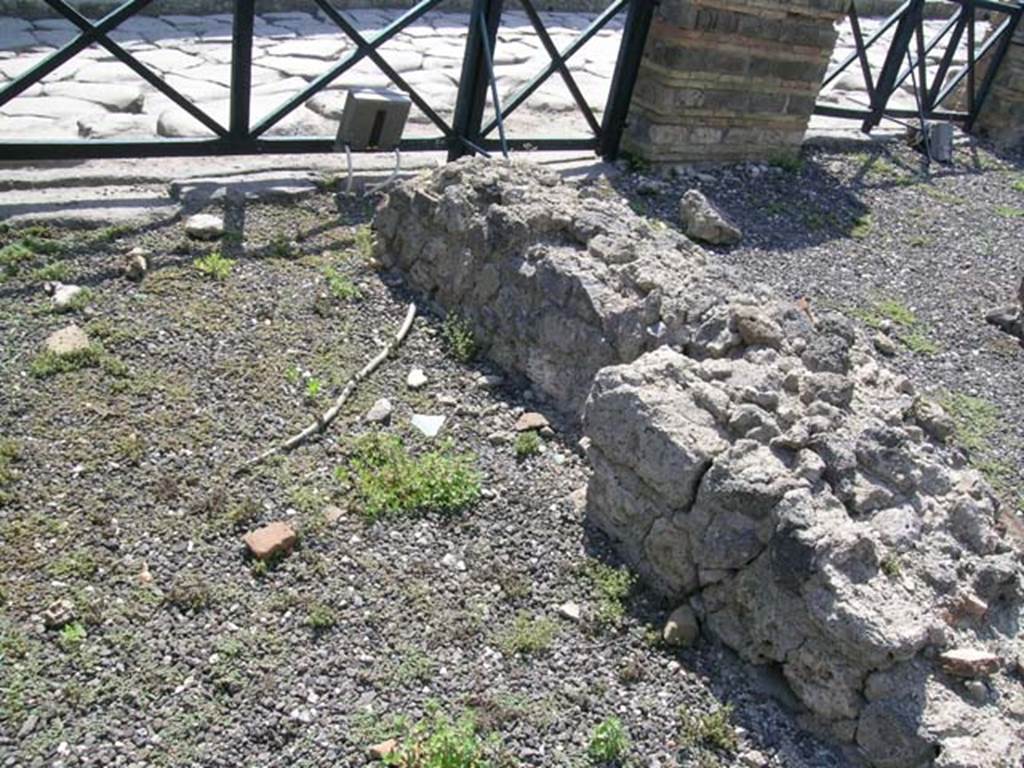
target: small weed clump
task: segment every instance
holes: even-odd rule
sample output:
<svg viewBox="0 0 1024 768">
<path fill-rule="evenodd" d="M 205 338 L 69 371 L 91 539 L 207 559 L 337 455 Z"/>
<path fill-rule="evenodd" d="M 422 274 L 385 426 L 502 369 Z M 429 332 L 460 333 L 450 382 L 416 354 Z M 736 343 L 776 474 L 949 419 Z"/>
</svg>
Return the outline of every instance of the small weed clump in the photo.
<svg viewBox="0 0 1024 768">
<path fill-rule="evenodd" d="M 996 214 L 1005 218 L 1017 218 L 1024 217 L 1024 209 L 1012 206 L 1001 206 L 996 206 L 995 210 Z"/>
<path fill-rule="evenodd" d="M 306 622 L 308 626 L 315 630 L 320 631 L 326 630 L 335 626 L 338 622 L 337 614 L 331 606 L 319 602 L 315 602 L 307 608 L 307 617 Z"/>
<path fill-rule="evenodd" d="M 902 563 L 900 557 L 895 554 L 889 554 L 880 560 L 880 569 L 885 575 L 891 578 L 895 578 L 899 576 L 902 571 Z"/>
<path fill-rule="evenodd" d="M 803 170 L 804 162 L 802 158 L 797 153 L 776 153 L 768 159 L 769 165 L 780 169 L 788 173 L 797 174 Z"/>
<path fill-rule="evenodd" d="M 348 301 L 360 298 L 361 294 L 358 288 L 349 278 L 342 274 L 332 267 L 327 267 L 323 270 L 323 274 L 330 292 L 335 298 L 344 301 Z"/>
<path fill-rule="evenodd" d="M 101 363 L 102 357 L 102 349 L 94 344 L 85 349 L 65 354 L 59 354 L 49 351 L 45 351 L 39 354 L 33 361 L 30 368 L 32 375 L 38 378 L 45 378 L 86 368 L 98 367 Z"/>
<path fill-rule="evenodd" d="M 59 634 L 59 641 L 62 647 L 67 651 L 77 649 L 86 638 L 87 634 L 85 627 L 79 622 L 73 622 L 61 627 Z"/>
<path fill-rule="evenodd" d="M 531 430 L 518 434 L 514 446 L 516 457 L 522 459 L 532 456 L 540 452 L 541 444 L 541 440 L 536 431 Z"/>
<path fill-rule="evenodd" d="M 628 752 L 630 747 L 630 741 L 626 729 L 618 718 L 610 717 L 601 722 L 592 732 L 587 749 L 587 754 L 591 761 L 598 765 L 615 764 L 621 762 Z"/>
<path fill-rule="evenodd" d="M 464 317 L 456 313 L 449 313 L 444 322 L 442 331 L 445 343 L 452 357 L 460 362 L 467 363 L 473 360 L 478 351 L 476 341 L 471 326 Z"/>
<path fill-rule="evenodd" d="M 537 654 L 549 650 L 557 631 L 557 626 L 552 620 L 542 617 L 532 617 L 525 613 L 519 613 L 512 626 L 507 629 L 499 638 L 499 644 L 504 652 L 508 655 L 519 655 Z"/>
<path fill-rule="evenodd" d="M 489 758 L 492 746 L 478 734 L 475 720 L 470 713 L 453 719 L 435 709 L 428 716 L 411 728 L 392 752 L 384 757 L 384 764 L 398 768 L 489 768 L 492 764 Z"/>
<path fill-rule="evenodd" d="M 1024 175 L 1016 179 L 1012 182 L 1011 187 L 1014 191 L 1024 193 Z"/>
<path fill-rule="evenodd" d="M 679 709 L 680 729 L 680 743 L 684 748 L 695 749 L 710 749 L 728 753 L 735 752 L 740 745 L 731 721 L 732 705 L 717 706 L 708 713 L 696 713 L 686 709 Z"/>
<path fill-rule="evenodd" d="M 596 560 L 589 560 L 585 567 L 584 572 L 592 584 L 597 601 L 595 619 L 599 625 L 609 627 L 619 626 L 625 616 L 625 601 L 634 585 L 635 577 L 625 568 L 616 568 Z"/>
<path fill-rule="evenodd" d="M 14 439 L 0 439 L 0 506 L 10 501 L 10 494 L 4 489 L 17 479 L 18 475 L 10 466 L 19 461 L 21 455 L 20 446 Z"/>
<path fill-rule="evenodd" d="M 475 457 L 469 454 L 455 454 L 449 441 L 439 448 L 416 456 L 411 455 L 400 437 L 370 432 L 356 441 L 348 473 L 343 469 L 338 472 L 339 479 L 351 478 L 360 501 L 363 514 L 371 521 L 390 516 L 418 513 L 453 513 L 472 505 L 480 496 L 480 477 L 474 466 Z"/>
<path fill-rule="evenodd" d="M 236 260 L 224 257 L 219 251 L 214 251 L 210 253 L 194 260 L 193 265 L 200 273 L 207 277 L 220 281 L 227 279 L 236 263 Z"/>
<path fill-rule="evenodd" d="M 859 240 L 866 239 L 871 233 L 874 226 L 873 219 L 870 213 L 865 213 L 855 219 L 852 224 L 849 231 L 850 237 Z"/>
<path fill-rule="evenodd" d="M 186 577 L 175 583 L 168 592 L 165 599 L 167 603 L 172 605 L 184 612 L 198 613 L 212 604 L 212 594 L 209 586 L 200 580 Z"/>
<path fill-rule="evenodd" d="M 353 234 L 353 246 L 358 257 L 364 261 L 370 261 L 373 255 L 374 243 L 373 231 L 369 225 L 363 225 L 356 228 Z"/>
</svg>

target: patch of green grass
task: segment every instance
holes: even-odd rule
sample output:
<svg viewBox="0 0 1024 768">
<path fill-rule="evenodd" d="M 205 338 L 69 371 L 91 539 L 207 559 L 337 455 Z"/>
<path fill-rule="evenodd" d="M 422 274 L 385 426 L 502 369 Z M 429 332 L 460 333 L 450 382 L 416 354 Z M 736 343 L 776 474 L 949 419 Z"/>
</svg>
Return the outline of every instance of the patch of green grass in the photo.
<svg viewBox="0 0 1024 768">
<path fill-rule="evenodd" d="M 991 437 L 997 430 L 1001 420 L 1001 414 L 997 405 L 983 398 L 956 392 L 946 392 L 939 396 L 939 403 L 953 420 L 956 428 L 955 435 L 958 442 L 970 451 L 983 451 L 989 449 Z"/>
<path fill-rule="evenodd" d="M 392 682 L 400 686 L 426 682 L 433 678 L 437 670 L 437 662 L 421 649 L 410 645 L 405 645 L 398 648 L 400 660 L 391 676 Z"/>
<path fill-rule="evenodd" d="M 361 293 L 357 286 L 347 277 L 332 267 L 329 266 L 323 269 L 323 274 L 327 283 L 330 293 L 339 300 L 348 301 L 360 298 Z"/>
<path fill-rule="evenodd" d="M 353 246 L 357 256 L 364 261 L 368 261 L 372 258 L 373 254 L 375 240 L 371 226 L 367 224 L 359 226 L 354 230 L 353 237 Z"/>
<path fill-rule="evenodd" d="M 290 238 L 283 234 L 277 234 L 270 242 L 268 248 L 268 256 L 273 259 L 290 260 L 296 258 L 298 251 L 297 245 L 294 239 Z"/>
<path fill-rule="evenodd" d="M 1019 218 L 1024 216 L 1024 209 L 1016 207 L 1000 205 L 995 208 L 996 215 L 1006 218 Z"/>
<path fill-rule="evenodd" d="M 911 247 L 923 247 L 931 244 L 931 238 L 925 235 L 917 235 L 909 238 L 907 242 Z"/>
<path fill-rule="evenodd" d="M 902 344 L 915 354 L 930 355 L 937 353 L 940 349 L 937 343 L 931 339 L 924 323 L 917 318 L 913 311 L 897 298 L 881 298 L 873 301 L 870 305 L 853 309 L 850 313 L 873 329 L 879 329 L 884 321 L 889 321 L 895 327 L 895 334 Z"/>
<path fill-rule="evenodd" d="M 42 378 L 86 368 L 99 366 L 102 353 L 97 345 L 90 345 L 88 348 L 67 354 L 58 354 L 48 350 L 41 353 L 34 359 L 31 365 L 31 372 L 34 376 Z"/>
<path fill-rule="evenodd" d="M 940 349 L 939 345 L 927 335 L 924 331 L 915 328 L 904 333 L 898 334 L 901 342 L 912 352 L 919 355 L 930 356 L 938 353 Z"/>
<path fill-rule="evenodd" d="M 305 393 L 308 400 L 315 402 L 319 396 L 322 390 L 322 383 L 317 377 L 312 377 L 307 380 Z"/>
<path fill-rule="evenodd" d="M 584 573 L 591 583 L 596 599 L 595 619 L 600 626 L 618 626 L 625 617 L 626 607 L 625 603 L 635 582 L 635 576 L 625 568 L 616 568 L 596 560 L 591 559 L 585 564 Z"/>
<path fill-rule="evenodd" d="M 334 627 L 338 622 L 338 618 L 337 614 L 333 608 L 325 603 L 318 602 L 314 602 L 307 607 L 307 613 L 306 622 L 308 626 L 317 631 L 323 631 Z"/>
<path fill-rule="evenodd" d="M 1020 176 L 1014 180 L 1011 184 L 1012 189 L 1017 192 L 1024 193 L 1024 176 Z"/>
<path fill-rule="evenodd" d="M 22 268 L 34 261 L 36 254 L 21 241 L 16 241 L 0 248 L 0 267 L 8 277 L 18 275 Z"/>
<path fill-rule="evenodd" d="M 59 641 L 61 645 L 65 650 L 70 651 L 76 649 L 83 643 L 87 636 L 86 628 L 78 621 L 64 625 L 59 632 Z"/>
<path fill-rule="evenodd" d="M 798 152 L 780 152 L 774 154 L 768 158 L 768 164 L 791 174 L 798 174 L 804 169 L 804 161 Z"/>
<path fill-rule="evenodd" d="M 456 718 L 452 718 L 435 708 L 426 717 L 411 728 L 400 740 L 395 750 L 384 758 L 384 765 L 400 768 L 492 768 L 490 755 L 493 751 L 493 742 L 483 738 L 478 733 L 475 719 L 471 713 L 465 713 Z"/>
<path fill-rule="evenodd" d="M 214 251 L 194 260 L 193 265 L 200 273 L 207 277 L 217 280 L 225 280 L 230 274 L 236 262 L 236 260 L 225 257 L 218 251 Z"/>
<path fill-rule="evenodd" d="M 337 476 L 350 479 L 354 486 L 362 513 L 370 521 L 392 516 L 434 512 L 454 513 L 474 503 L 480 495 L 480 476 L 474 466 L 475 457 L 470 454 L 456 454 L 448 440 L 435 449 L 413 457 L 399 437 L 373 432 L 358 438 L 355 443 L 348 472 L 340 470 Z"/>
<path fill-rule="evenodd" d="M 4 488 L 11 485 L 17 480 L 18 473 L 10 466 L 21 459 L 21 453 L 20 444 L 13 439 L 4 438 L 0 440 L 0 506 L 10 499 Z"/>
<path fill-rule="evenodd" d="M 590 737 L 587 748 L 587 755 L 593 763 L 598 765 L 619 764 L 626 756 L 630 747 L 630 740 L 626 730 L 619 718 L 611 717 L 601 722 L 593 731 Z"/>
<path fill-rule="evenodd" d="M 545 617 L 532 617 L 526 613 L 519 613 L 511 626 L 501 633 L 498 639 L 500 647 L 506 655 L 520 655 L 537 654 L 548 650 L 552 644 L 557 631 L 557 626 L 554 621 Z"/>
<path fill-rule="evenodd" d="M 99 564 L 90 550 L 86 549 L 78 549 L 64 554 L 46 566 L 46 574 L 51 578 L 63 581 L 72 580 L 81 580 L 88 581 L 99 571 Z"/>
<path fill-rule="evenodd" d="M 874 226 L 873 219 L 870 213 L 865 213 L 855 219 L 852 224 L 849 230 L 850 237 L 860 240 L 866 239 L 871 233 Z"/>
<path fill-rule="evenodd" d="M 62 261 L 55 261 L 33 270 L 31 277 L 34 281 L 41 282 L 53 281 L 62 282 L 66 282 L 70 274 L 70 269 L 66 263 Z"/>
<path fill-rule="evenodd" d="M 739 741 L 731 722 L 732 710 L 731 705 L 717 706 L 709 712 L 693 712 L 682 707 L 678 713 L 680 721 L 680 745 L 689 749 L 712 749 L 727 753 L 735 752 L 739 746 Z"/>
<path fill-rule="evenodd" d="M 518 459 L 523 459 L 532 456 L 540 452 L 541 444 L 541 439 L 535 430 L 518 433 L 514 445 L 515 453 Z"/>
<path fill-rule="evenodd" d="M 461 362 L 467 363 L 473 360 L 478 352 L 478 348 L 472 328 L 468 321 L 460 314 L 452 312 L 446 316 L 442 329 L 442 335 L 447 348 L 452 357 Z"/>
</svg>

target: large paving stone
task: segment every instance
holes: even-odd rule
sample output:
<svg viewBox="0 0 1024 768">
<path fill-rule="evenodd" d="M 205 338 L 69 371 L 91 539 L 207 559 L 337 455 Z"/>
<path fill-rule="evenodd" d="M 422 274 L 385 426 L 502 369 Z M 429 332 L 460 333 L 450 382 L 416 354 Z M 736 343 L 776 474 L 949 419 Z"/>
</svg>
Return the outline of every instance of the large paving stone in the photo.
<svg viewBox="0 0 1024 768">
<path fill-rule="evenodd" d="M 64 96 L 92 102 L 100 105 L 111 112 L 142 113 L 145 102 L 145 95 L 140 87 L 128 85 L 107 85 L 61 81 L 56 83 L 47 83 L 42 90 L 43 94 L 47 96 Z"/>
<path fill-rule="evenodd" d="M 109 139 L 129 139 L 156 138 L 156 118 L 150 115 L 108 113 L 78 120 L 78 133 L 83 138 L 100 140 Z"/>
<path fill-rule="evenodd" d="M 90 101 L 59 96 L 38 96 L 32 97 L 20 96 L 7 103 L 0 110 L 0 114 L 7 117 L 20 116 L 46 117 L 60 119 L 77 119 L 84 116 L 106 113 L 105 109 L 100 105 Z"/>
<path fill-rule="evenodd" d="M 336 60 L 345 49 L 353 47 L 351 42 L 339 31 L 337 35 L 329 36 L 304 37 L 297 40 L 290 40 L 272 45 L 265 49 L 267 54 L 276 57 L 299 57 L 326 60 Z"/>
</svg>

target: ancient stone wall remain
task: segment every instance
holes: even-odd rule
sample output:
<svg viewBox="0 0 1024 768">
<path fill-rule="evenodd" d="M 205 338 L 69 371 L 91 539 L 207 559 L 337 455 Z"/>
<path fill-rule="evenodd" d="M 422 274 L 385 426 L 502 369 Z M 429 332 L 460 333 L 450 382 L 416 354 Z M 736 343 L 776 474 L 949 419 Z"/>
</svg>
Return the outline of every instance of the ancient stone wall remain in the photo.
<svg viewBox="0 0 1024 768">
<path fill-rule="evenodd" d="M 1024 658 L 1024 571 L 1020 552 L 997 530 L 998 505 L 989 488 L 946 441 L 953 429 L 949 417 L 876 359 L 873 347 L 845 318 L 774 299 L 764 290 L 744 295 L 731 271 L 677 233 L 639 218 L 608 188 L 577 189 L 545 170 L 521 164 L 467 159 L 405 181 L 387 195 L 376 215 L 377 257 L 428 300 L 467 319 L 486 354 L 513 374 L 523 375 L 555 405 L 576 413 L 581 405 L 592 475 L 587 491 L 587 514 L 645 581 L 674 604 L 687 599 L 707 629 L 752 663 L 776 665 L 806 709 L 807 724 L 856 745 L 875 768 L 1019 768 L 1024 758 L 1024 697 L 1019 660 Z"/>
<path fill-rule="evenodd" d="M 773 0 L 665 0 L 658 7 L 648 39 L 634 94 L 623 148 L 649 161 L 666 163 L 762 160 L 795 153 L 801 144 L 837 35 L 835 23 L 846 11 L 848 0 L 803 0 L 799 2 L 777 2 Z"/>
<path fill-rule="evenodd" d="M 978 132 L 1004 147 L 1017 147 L 1024 144 L 1024 22 L 1018 28 L 993 83 L 992 88 L 984 104 L 975 127 Z"/>
</svg>

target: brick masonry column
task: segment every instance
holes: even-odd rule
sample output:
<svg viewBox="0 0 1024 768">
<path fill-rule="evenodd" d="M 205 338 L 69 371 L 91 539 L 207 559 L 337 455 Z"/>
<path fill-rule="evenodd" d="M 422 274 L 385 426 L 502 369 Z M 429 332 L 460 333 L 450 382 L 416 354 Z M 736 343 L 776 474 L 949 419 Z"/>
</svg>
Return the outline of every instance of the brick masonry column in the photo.
<svg viewBox="0 0 1024 768">
<path fill-rule="evenodd" d="M 1012 43 L 1009 47 L 996 75 L 991 89 L 982 107 L 974 128 L 978 133 L 991 139 L 998 145 L 1011 148 L 1024 144 L 1024 20 L 1018 24 Z"/>
<path fill-rule="evenodd" d="M 837 39 L 836 21 L 845 15 L 850 0 L 662 0 L 650 31 L 632 101 L 628 128 L 623 140 L 623 149 L 653 163 L 721 162 L 768 159 L 793 155 L 799 150 L 821 82 Z"/>
</svg>

